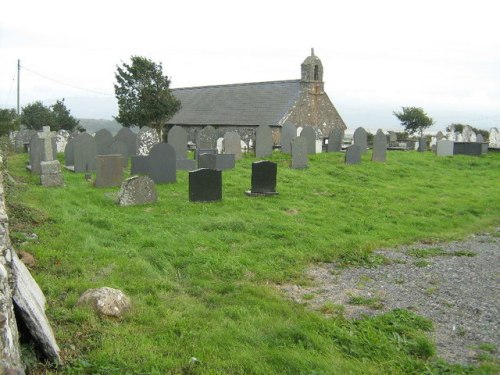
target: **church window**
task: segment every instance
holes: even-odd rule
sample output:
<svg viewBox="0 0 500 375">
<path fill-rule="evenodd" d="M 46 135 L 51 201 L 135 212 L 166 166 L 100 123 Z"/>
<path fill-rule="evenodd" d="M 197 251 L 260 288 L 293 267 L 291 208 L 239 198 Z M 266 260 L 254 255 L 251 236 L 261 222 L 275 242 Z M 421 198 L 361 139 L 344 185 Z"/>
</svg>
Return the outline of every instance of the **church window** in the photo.
<svg viewBox="0 0 500 375">
<path fill-rule="evenodd" d="M 318 69 L 318 65 L 315 65 L 314 68 L 314 79 L 316 82 L 319 78 L 317 77 L 319 76 Z"/>
</svg>

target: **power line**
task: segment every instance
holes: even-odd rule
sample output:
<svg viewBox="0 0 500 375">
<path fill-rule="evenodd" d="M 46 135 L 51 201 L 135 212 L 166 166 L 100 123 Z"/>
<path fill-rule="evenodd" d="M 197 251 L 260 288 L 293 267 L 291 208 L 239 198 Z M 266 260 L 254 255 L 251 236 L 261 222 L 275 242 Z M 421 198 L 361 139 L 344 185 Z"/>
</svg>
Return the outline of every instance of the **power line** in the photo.
<svg viewBox="0 0 500 375">
<path fill-rule="evenodd" d="M 16 76 L 14 74 L 14 77 L 12 78 L 10 86 L 4 101 L 4 106 L 7 107 L 9 106 L 9 102 L 12 91 L 13 86 L 15 81 Z"/>
</svg>

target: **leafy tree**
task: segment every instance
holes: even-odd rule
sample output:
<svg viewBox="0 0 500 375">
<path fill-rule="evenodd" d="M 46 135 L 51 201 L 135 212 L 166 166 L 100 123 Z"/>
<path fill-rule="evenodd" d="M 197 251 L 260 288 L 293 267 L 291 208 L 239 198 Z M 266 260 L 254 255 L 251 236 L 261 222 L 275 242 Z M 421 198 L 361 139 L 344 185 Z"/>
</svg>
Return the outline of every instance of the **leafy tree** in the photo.
<svg viewBox="0 0 500 375">
<path fill-rule="evenodd" d="M 0 136 L 4 136 L 9 134 L 12 131 L 19 129 L 19 119 L 15 109 L 0 109 Z"/>
<path fill-rule="evenodd" d="M 55 104 L 50 107 L 53 114 L 57 129 L 63 129 L 69 131 L 80 130 L 82 129 L 79 124 L 79 120 L 75 119 L 70 113 L 70 112 L 66 107 L 64 103 L 64 99 L 58 100 Z"/>
<path fill-rule="evenodd" d="M 170 87 L 170 81 L 167 76 L 163 75 L 161 62 L 158 64 L 144 57 L 138 56 L 131 56 L 131 65 L 124 63 L 120 66 L 117 66 L 117 70 L 115 74 L 116 82 L 114 86 L 115 90 L 115 95 L 118 101 L 119 111 L 118 116 L 114 117 L 118 122 L 127 127 L 134 126 L 142 127 L 147 126 L 156 129 L 160 137 L 164 124 L 182 107 L 180 102 L 171 92 Z"/>
<path fill-rule="evenodd" d="M 25 125 L 28 129 L 41 130 L 43 126 L 49 126 L 53 129 L 55 129 L 55 119 L 52 112 L 48 107 L 44 106 L 41 101 L 37 101 L 29 104 L 22 108 L 22 110 L 20 118 L 21 124 Z"/>
<path fill-rule="evenodd" d="M 423 131 L 427 128 L 434 124 L 434 120 L 424 112 L 422 108 L 416 107 L 402 107 L 402 112 L 392 112 L 399 120 L 409 134 L 413 134 L 418 131 L 420 133 L 420 137 L 423 137 Z"/>
</svg>

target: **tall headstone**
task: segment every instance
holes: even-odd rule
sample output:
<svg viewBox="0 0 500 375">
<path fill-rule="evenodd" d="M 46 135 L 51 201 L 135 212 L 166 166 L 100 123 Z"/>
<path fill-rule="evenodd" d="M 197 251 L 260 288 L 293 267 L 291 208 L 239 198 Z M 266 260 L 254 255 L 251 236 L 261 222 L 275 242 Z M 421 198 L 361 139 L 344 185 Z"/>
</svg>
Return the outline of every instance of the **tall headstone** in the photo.
<svg viewBox="0 0 500 375">
<path fill-rule="evenodd" d="M 40 162 L 45 160 L 44 157 L 45 153 L 44 146 L 45 145 L 43 139 L 39 138 L 38 134 L 34 134 L 31 139 L 29 145 L 29 166 L 32 173 L 40 174 L 41 172 Z"/>
<path fill-rule="evenodd" d="M 168 133 L 167 140 L 170 145 L 174 148 L 177 159 L 187 159 L 187 132 L 180 126 L 173 126 Z"/>
<path fill-rule="evenodd" d="M 386 136 L 381 129 L 379 129 L 374 137 L 373 151 L 372 156 L 372 161 L 377 162 L 386 162 L 387 144 L 387 138 Z"/>
<path fill-rule="evenodd" d="M 95 139 L 87 133 L 81 133 L 74 141 L 74 172 L 78 173 L 85 172 L 94 172 L 96 168 L 96 161 L 97 151 Z"/>
<path fill-rule="evenodd" d="M 131 172 L 130 170 L 131 175 L 147 175 L 149 170 L 149 156 L 148 156 L 135 155 L 131 156 Z"/>
<path fill-rule="evenodd" d="M 68 166 L 74 166 L 74 144 L 75 138 L 71 138 L 67 143 L 65 148 L 64 151 L 65 165 Z"/>
<path fill-rule="evenodd" d="M 362 153 L 368 152 L 367 151 L 368 144 L 367 141 L 367 134 L 364 128 L 360 127 L 358 127 L 355 131 L 353 136 L 353 140 L 354 144 L 355 145 L 359 146 Z"/>
<path fill-rule="evenodd" d="M 123 181 L 118 197 L 118 204 L 122 206 L 128 206 L 155 203 L 157 200 L 157 196 L 153 180 L 146 176 L 133 176 Z"/>
<path fill-rule="evenodd" d="M 117 140 L 115 140 L 110 146 L 107 154 L 111 155 L 115 155 L 118 154 L 122 156 L 123 160 L 124 168 L 127 164 L 128 160 L 128 150 L 127 146 L 124 142 Z"/>
<path fill-rule="evenodd" d="M 465 142 L 472 142 L 473 132 L 472 128 L 468 125 L 465 125 L 462 131 L 462 141 Z"/>
<path fill-rule="evenodd" d="M 427 142 L 425 137 L 420 137 L 418 140 L 418 146 L 417 148 L 418 152 L 425 152 L 427 149 Z"/>
<path fill-rule="evenodd" d="M 142 127 L 137 135 L 137 155 L 141 155 L 145 156 L 149 155 L 149 153 L 153 146 L 160 143 L 160 140 L 157 131 L 148 127 Z"/>
<path fill-rule="evenodd" d="M 295 138 L 292 142 L 291 149 L 292 156 L 291 157 L 291 169 L 299 169 L 308 168 L 307 140 L 301 136 Z"/>
<path fill-rule="evenodd" d="M 454 153 L 454 141 L 446 140 L 441 140 L 437 142 L 436 153 L 437 156 L 452 156 Z"/>
<path fill-rule="evenodd" d="M 240 135 L 236 132 L 226 132 L 224 135 L 224 154 L 233 154 L 236 160 L 240 159 L 241 157 L 241 139 Z"/>
<path fill-rule="evenodd" d="M 268 157 L 272 155 L 272 147 L 273 143 L 272 136 L 272 132 L 270 126 L 266 125 L 259 125 L 256 131 L 255 156 L 259 158 L 262 157 Z"/>
<path fill-rule="evenodd" d="M 500 148 L 500 135 L 499 130 L 495 127 L 494 127 L 490 129 L 489 138 L 489 147 L 494 148 Z"/>
<path fill-rule="evenodd" d="M 333 128 L 330 132 L 328 140 L 328 144 L 327 151 L 330 152 L 340 152 L 342 148 L 342 144 L 344 132 L 342 129 L 337 128 Z"/>
<path fill-rule="evenodd" d="M 127 148 L 128 156 L 132 156 L 137 154 L 137 134 L 133 132 L 127 127 L 122 127 L 117 133 L 114 138 L 115 138 L 115 141 L 120 141 L 126 144 Z"/>
<path fill-rule="evenodd" d="M 264 160 L 262 161 L 252 162 L 251 190 L 245 193 L 252 196 L 257 195 L 274 195 L 278 194 L 276 191 L 277 169 L 277 164 L 273 162 Z"/>
<path fill-rule="evenodd" d="M 202 168 L 189 172 L 189 200 L 192 202 L 205 202 L 220 201 L 222 198 L 222 172 L 217 170 Z"/>
<path fill-rule="evenodd" d="M 214 149 L 216 148 L 217 136 L 217 131 L 211 126 L 206 126 L 197 133 L 196 138 L 196 147 L 202 149 Z"/>
<path fill-rule="evenodd" d="M 291 152 L 291 143 L 293 140 L 297 135 L 297 130 L 296 126 L 292 123 L 287 122 L 283 125 L 281 133 L 281 150 L 283 153 L 290 154 Z"/>
<path fill-rule="evenodd" d="M 123 155 L 119 154 L 110 154 L 108 155 L 98 155 L 96 158 L 96 177 L 94 185 L 97 187 L 106 187 L 121 186 L 123 180 L 124 170 L 124 160 Z"/>
<path fill-rule="evenodd" d="M 160 143 L 153 146 L 149 152 L 148 165 L 148 175 L 152 178 L 155 183 L 171 183 L 176 182 L 176 162 L 175 151 L 172 146 L 167 143 Z"/>
<path fill-rule="evenodd" d="M 94 137 L 96 144 L 97 154 L 100 155 L 106 155 L 110 153 L 110 147 L 114 140 L 113 136 L 109 130 L 105 129 L 101 129 L 95 133 Z"/>
<path fill-rule="evenodd" d="M 316 152 L 316 131 L 310 126 L 305 126 L 302 130 L 300 134 L 300 136 L 306 139 L 307 149 L 307 153 L 310 154 L 315 154 Z"/>
<path fill-rule="evenodd" d="M 357 164 L 361 163 L 361 154 L 362 156 L 361 148 L 358 144 L 353 144 L 346 149 L 345 160 L 345 164 L 351 165 L 353 164 Z"/>
<path fill-rule="evenodd" d="M 56 141 L 56 146 L 57 152 L 64 152 L 65 150 L 66 145 L 70 138 L 70 134 L 67 130 L 61 129 L 57 131 L 55 139 Z"/>
</svg>

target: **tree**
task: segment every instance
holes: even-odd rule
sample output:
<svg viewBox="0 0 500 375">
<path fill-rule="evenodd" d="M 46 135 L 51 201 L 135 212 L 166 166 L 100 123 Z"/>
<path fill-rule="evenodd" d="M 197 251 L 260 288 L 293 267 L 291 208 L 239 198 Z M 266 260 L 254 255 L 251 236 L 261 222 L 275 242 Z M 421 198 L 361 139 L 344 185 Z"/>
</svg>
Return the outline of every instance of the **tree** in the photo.
<svg viewBox="0 0 500 375">
<path fill-rule="evenodd" d="M 78 120 L 74 118 L 64 104 L 64 99 L 60 100 L 57 100 L 55 104 L 49 107 L 44 106 L 42 102 L 38 101 L 30 104 L 22 108 L 21 119 L 20 117 L 21 123 L 29 129 L 41 130 L 43 126 L 50 126 L 51 130 L 56 131 L 62 129 L 70 131 L 81 130 Z"/>
<path fill-rule="evenodd" d="M 0 136 L 4 136 L 9 134 L 12 131 L 19 129 L 19 119 L 15 109 L 0 109 Z"/>
<path fill-rule="evenodd" d="M 66 107 L 64 103 L 64 98 L 61 100 L 57 100 L 55 104 L 50 107 L 53 114 L 56 125 L 59 129 L 63 129 L 68 131 L 81 130 L 81 126 L 79 124 L 79 120 L 75 119 L 70 113 L 70 112 Z"/>
<path fill-rule="evenodd" d="M 138 56 L 131 56 L 131 64 L 122 63 L 122 66 L 117 66 L 117 70 L 115 74 L 116 82 L 114 86 L 115 90 L 115 95 L 118 101 L 119 111 L 118 116 L 113 117 L 125 127 L 135 126 L 143 127 L 148 126 L 157 130 L 161 140 L 161 134 L 164 124 L 182 107 L 180 102 L 171 92 L 170 87 L 170 81 L 167 76 L 163 75 L 161 62 L 158 64 L 144 57 Z"/>
<path fill-rule="evenodd" d="M 398 118 L 405 129 L 409 134 L 413 134 L 418 131 L 420 133 L 420 137 L 423 137 L 423 131 L 427 128 L 434 124 L 434 120 L 424 112 L 422 108 L 416 107 L 402 107 L 402 112 L 392 112 Z"/>
</svg>

